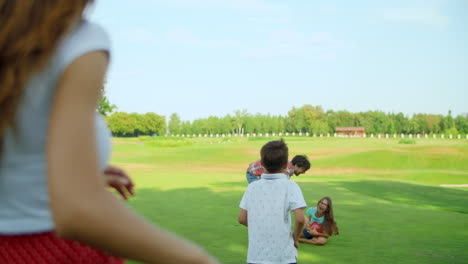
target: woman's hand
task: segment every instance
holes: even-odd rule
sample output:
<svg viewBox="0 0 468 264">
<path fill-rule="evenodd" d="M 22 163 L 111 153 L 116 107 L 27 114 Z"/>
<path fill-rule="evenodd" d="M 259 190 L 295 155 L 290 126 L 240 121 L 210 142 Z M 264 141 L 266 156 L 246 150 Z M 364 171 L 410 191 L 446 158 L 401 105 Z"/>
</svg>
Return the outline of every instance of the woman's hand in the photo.
<svg viewBox="0 0 468 264">
<path fill-rule="evenodd" d="M 103 172 L 105 178 L 106 184 L 114 189 L 121 195 L 123 199 L 127 200 L 129 196 L 128 195 L 134 196 L 134 184 L 126 172 L 119 168 L 111 165 L 109 165 Z"/>
</svg>

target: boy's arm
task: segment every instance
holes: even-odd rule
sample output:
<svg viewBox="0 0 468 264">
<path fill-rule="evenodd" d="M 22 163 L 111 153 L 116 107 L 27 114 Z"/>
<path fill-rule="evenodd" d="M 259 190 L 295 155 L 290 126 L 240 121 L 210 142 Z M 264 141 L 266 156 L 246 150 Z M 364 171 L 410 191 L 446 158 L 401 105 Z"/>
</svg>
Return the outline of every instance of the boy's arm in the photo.
<svg viewBox="0 0 468 264">
<path fill-rule="evenodd" d="M 238 222 L 243 225 L 247 227 L 248 226 L 247 217 L 247 211 L 243 209 L 240 209 L 240 211 L 238 217 Z"/>
<path fill-rule="evenodd" d="M 295 224 L 293 233 L 294 243 L 297 248 L 298 242 L 298 240 L 304 224 L 305 222 L 305 218 L 303 212 L 303 208 L 299 208 L 294 210 L 295 220 Z"/>
</svg>

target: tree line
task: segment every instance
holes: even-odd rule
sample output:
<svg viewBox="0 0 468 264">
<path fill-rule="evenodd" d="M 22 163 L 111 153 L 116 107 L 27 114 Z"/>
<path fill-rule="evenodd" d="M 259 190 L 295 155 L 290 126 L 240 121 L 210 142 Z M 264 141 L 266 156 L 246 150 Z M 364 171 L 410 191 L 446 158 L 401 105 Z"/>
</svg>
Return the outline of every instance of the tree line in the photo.
<svg viewBox="0 0 468 264">
<path fill-rule="evenodd" d="M 166 124 L 166 117 L 152 113 L 144 114 L 117 112 L 111 114 L 106 117 L 109 126 L 114 136 L 163 135 L 167 134 L 174 135 L 213 134 L 280 133 L 286 133 L 299 132 L 319 135 L 328 133 L 333 134 L 336 127 L 364 127 L 367 134 L 453 134 L 468 134 L 468 114 L 463 114 L 453 117 L 450 110 L 447 115 L 433 114 L 415 114 L 410 117 L 400 113 L 386 113 L 382 111 L 370 111 L 353 113 L 345 110 L 337 111 L 329 110 L 325 111 L 321 106 L 305 105 L 301 107 L 294 107 L 285 115 L 251 114 L 244 110 L 237 110 L 223 117 L 211 116 L 190 121 L 181 120 L 180 116 L 176 113 L 171 114 Z"/>
</svg>

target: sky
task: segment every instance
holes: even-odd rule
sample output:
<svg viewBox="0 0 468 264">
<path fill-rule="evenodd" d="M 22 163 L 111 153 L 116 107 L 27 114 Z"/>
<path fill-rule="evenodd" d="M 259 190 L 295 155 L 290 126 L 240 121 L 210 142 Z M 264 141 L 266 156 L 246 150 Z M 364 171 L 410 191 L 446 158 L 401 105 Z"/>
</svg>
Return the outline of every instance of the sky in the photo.
<svg viewBox="0 0 468 264">
<path fill-rule="evenodd" d="M 106 29 L 112 41 L 112 52 L 106 87 L 108 99 L 118 107 L 118 111 L 143 113 L 152 112 L 168 117 L 175 112 L 184 120 L 188 120 L 233 114 L 235 110 L 246 110 L 252 114 L 286 115 L 289 110 L 306 104 L 322 106 L 326 110 L 346 110 L 352 112 L 380 110 L 389 113 L 401 112 L 411 117 L 414 113 L 447 114 L 450 109 L 453 115 L 468 113 L 468 1 L 461 0 L 218 0 L 97 0 L 86 16 Z"/>
</svg>

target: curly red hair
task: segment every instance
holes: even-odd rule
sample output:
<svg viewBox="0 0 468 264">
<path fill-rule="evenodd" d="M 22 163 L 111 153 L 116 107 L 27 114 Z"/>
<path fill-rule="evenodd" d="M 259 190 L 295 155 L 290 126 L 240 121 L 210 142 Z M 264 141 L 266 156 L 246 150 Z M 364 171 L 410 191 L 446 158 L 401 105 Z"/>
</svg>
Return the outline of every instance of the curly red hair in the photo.
<svg viewBox="0 0 468 264">
<path fill-rule="evenodd" d="M 5 128 L 11 125 L 22 96 L 25 86 L 31 75 L 41 70 L 50 58 L 60 39 L 67 31 L 73 22 L 80 18 L 85 8 L 92 0 L 0 0 L 0 114 L 0 147 Z"/>
</svg>

